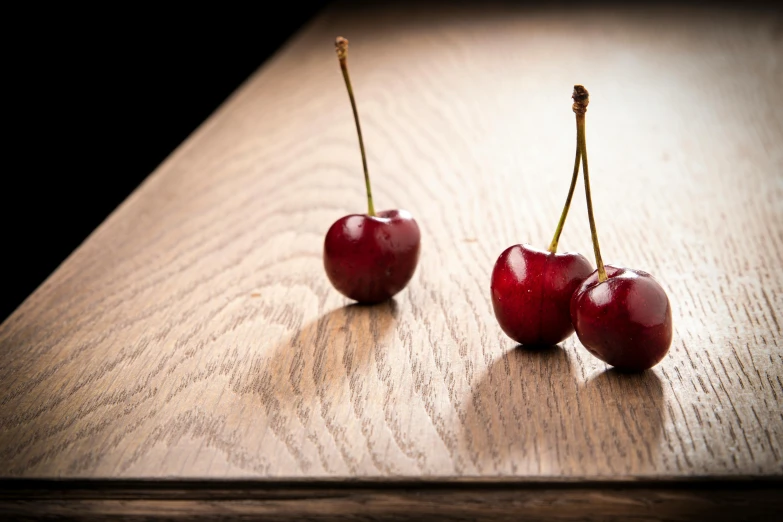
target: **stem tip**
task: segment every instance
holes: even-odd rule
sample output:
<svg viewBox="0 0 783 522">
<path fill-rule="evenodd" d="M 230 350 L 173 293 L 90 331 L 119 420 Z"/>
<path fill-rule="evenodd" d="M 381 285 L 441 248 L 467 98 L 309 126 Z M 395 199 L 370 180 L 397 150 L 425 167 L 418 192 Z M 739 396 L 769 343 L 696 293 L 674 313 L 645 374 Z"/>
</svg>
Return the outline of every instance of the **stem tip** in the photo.
<svg viewBox="0 0 783 522">
<path fill-rule="evenodd" d="M 347 57 L 348 45 L 349 43 L 347 39 L 341 36 L 338 36 L 335 41 L 335 46 L 338 59 L 343 60 Z"/>
<path fill-rule="evenodd" d="M 589 93 L 584 86 L 578 84 L 574 86 L 572 97 L 574 101 L 572 107 L 573 111 L 577 114 L 585 114 L 589 103 Z"/>
</svg>

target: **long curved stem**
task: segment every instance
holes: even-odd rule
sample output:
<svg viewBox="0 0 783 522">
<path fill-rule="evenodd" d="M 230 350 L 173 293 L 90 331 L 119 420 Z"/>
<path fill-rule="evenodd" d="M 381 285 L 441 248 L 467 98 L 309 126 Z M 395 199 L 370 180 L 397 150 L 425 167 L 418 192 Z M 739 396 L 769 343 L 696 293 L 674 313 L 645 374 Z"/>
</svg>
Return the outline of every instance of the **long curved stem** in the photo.
<svg viewBox="0 0 783 522">
<path fill-rule="evenodd" d="M 340 65 L 349 97 L 357 131 L 362 160 L 368 203 L 368 213 L 371 217 L 376 215 L 374 208 L 370 182 L 365 151 L 358 113 L 351 83 L 347 66 L 347 56 L 348 40 L 342 37 L 337 37 L 335 44 Z"/>
<path fill-rule="evenodd" d="M 578 140 L 577 141 L 575 159 L 574 168 L 568 193 L 562 213 L 553 238 L 548 249 L 549 253 L 556 253 L 560 236 L 566 220 L 569 210 L 578 177 L 581 154 L 581 152 Z"/>
<path fill-rule="evenodd" d="M 603 282 L 607 280 L 607 276 L 604 264 L 601 256 L 593 210 L 589 178 L 585 132 L 585 115 L 577 113 L 577 138 L 582 154 L 582 161 L 587 207 L 595 256 L 599 278 L 599 282 Z"/>
</svg>

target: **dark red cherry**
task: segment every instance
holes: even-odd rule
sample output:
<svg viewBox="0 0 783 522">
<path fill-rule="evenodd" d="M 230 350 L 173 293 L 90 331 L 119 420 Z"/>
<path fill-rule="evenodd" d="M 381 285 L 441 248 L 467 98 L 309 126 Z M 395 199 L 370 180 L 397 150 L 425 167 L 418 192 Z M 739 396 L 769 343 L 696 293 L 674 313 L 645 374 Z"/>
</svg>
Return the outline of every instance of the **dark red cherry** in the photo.
<svg viewBox="0 0 783 522">
<path fill-rule="evenodd" d="M 418 261 L 420 245 L 420 229 L 410 213 L 404 210 L 389 210 L 376 213 L 374 209 L 370 180 L 358 112 L 347 66 L 348 39 L 336 37 L 335 47 L 351 105 L 357 132 L 364 174 L 368 207 L 368 214 L 352 214 L 339 219 L 330 228 L 325 237 L 323 259 L 327 275 L 334 287 L 344 295 L 361 303 L 376 303 L 389 299 L 403 289 L 413 276 Z"/>
<path fill-rule="evenodd" d="M 642 271 L 605 265 L 607 280 L 599 283 L 598 271 L 593 272 L 574 293 L 570 306 L 571 319 L 580 342 L 595 356 L 618 369 L 630 371 L 643 371 L 659 363 L 668 352 L 672 339 L 672 311 L 667 295 L 658 282 L 649 274 Z"/>
<path fill-rule="evenodd" d="M 522 345 L 552 345 L 562 342 L 574 332 L 569 311 L 569 304 L 574 291 L 593 270 L 588 260 L 579 253 L 553 253 L 524 244 L 507 248 L 496 261 L 491 278 L 491 294 L 494 313 L 501 328 L 511 338 Z"/>
<path fill-rule="evenodd" d="M 403 289 L 413 276 L 418 262 L 420 247 L 420 230 L 412 215 L 404 210 L 379 211 L 375 217 L 364 214 L 348 215 L 335 222 L 326 234 L 323 258 L 327 276 L 335 288 L 346 296 L 361 303 L 377 303 L 390 298 Z"/>
<path fill-rule="evenodd" d="M 604 265 L 600 250 L 592 203 L 585 133 L 585 116 L 589 100 L 589 92 L 581 85 L 575 85 L 572 96 L 574 103 L 572 107 L 577 119 L 577 140 L 583 168 L 586 202 L 597 268 L 580 286 L 575 292 L 570 302 L 570 315 L 578 338 L 591 354 L 620 370 L 641 371 L 650 368 L 662 360 L 668 351 L 672 340 L 672 317 L 670 303 L 664 290 L 650 274 L 642 271 Z"/>
<path fill-rule="evenodd" d="M 503 331 L 514 340 L 524 345 L 552 345 L 562 342 L 574 332 L 570 317 L 569 306 L 572 293 L 593 270 L 585 257 L 577 253 L 557 253 L 558 244 L 569 210 L 577 180 L 582 152 L 577 139 L 574 167 L 570 185 L 563 209 L 552 240 L 547 250 L 541 250 L 528 245 L 517 245 L 507 248 L 496 261 L 491 277 L 491 298 L 496 318 Z"/>
</svg>

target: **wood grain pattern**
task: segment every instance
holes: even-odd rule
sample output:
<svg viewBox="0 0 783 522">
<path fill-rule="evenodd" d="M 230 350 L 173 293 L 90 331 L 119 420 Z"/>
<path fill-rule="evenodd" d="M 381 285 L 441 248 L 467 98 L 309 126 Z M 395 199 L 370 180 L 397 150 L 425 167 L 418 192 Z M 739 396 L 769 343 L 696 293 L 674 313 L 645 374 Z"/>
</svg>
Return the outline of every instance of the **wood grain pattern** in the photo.
<svg viewBox="0 0 783 522">
<path fill-rule="evenodd" d="M 388 7 L 385 11 L 332 9 L 310 25 L 259 71 L 150 176 L 0 328 L 0 475 L 5 477 L 350 478 L 414 477 L 627 478 L 714 476 L 779 476 L 783 471 L 783 275 L 783 110 L 783 25 L 779 14 L 683 10 L 622 10 L 570 13 L 546 10 Z M 492 315 L 488 277 L 499 252 L 513 243 L 548 244 L 559 214 L 573 162 L 574 126 L 569 93 L 577 81 L 592 92 L 587 128 L 596 215 L 605 259 L 652 272 L 668 292 L 674 308 L 675 340 L 662 364 L 639 376 L 617 374 L 588 354 L 574 338 L 543 352 L 520 349 L 502 334 Z M 409 287 L 389 303 L 373 307 L 352 306 L 329 286 L 321 262 L 322 236 L 339 216 L 364 210 L 361 168 L 350 110 L 331 43 L 339 33 L 352 40 L 350 61 L 378 208 L 406 207 L 416 217 L 423 233 L 421 263 Z M 560 247 L 592 255 L 581 186 Z"/>
</svg>

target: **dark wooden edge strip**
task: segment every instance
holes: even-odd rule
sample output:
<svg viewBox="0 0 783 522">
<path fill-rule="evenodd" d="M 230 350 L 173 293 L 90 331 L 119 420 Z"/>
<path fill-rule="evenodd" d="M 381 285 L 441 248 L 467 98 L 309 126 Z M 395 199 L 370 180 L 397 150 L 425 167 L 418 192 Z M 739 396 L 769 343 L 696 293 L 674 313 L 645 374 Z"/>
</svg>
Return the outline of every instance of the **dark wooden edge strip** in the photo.
<svg viewBox="0 0 783 522">
<path fill-rule="evenodd" d="M 525 479 L 470 477 L 449 479 L 373 478 L 279 479 L 77 479 L 0 478 L 0 499 L 74 499 L 78 498 L 175 500 L 180 499 L 260 499 L 301 497 L 314 498 L 350 492 L 425 492 L 510 491 L 630 491 L 634 490 L 736 492 L 766 490 L 783 491 L 783 476 L 731 477 L 624 478 L 600 480 L 590 479 Z"/>
<path fill-rule="evenodd" d="M 714 478 L 584 481 L 575 480 L 429 479 L 227 480 L 77 480 L 29 479 L 0 480 L 0 520 L 215 520 L 342 521 L 387 521 L 442 520 L 457 522 L 479 520 L 539 520 L 569 522 L 597 520 L 615 522 L 632 520 L 682 522 L 697 520 L 720 522 L 780 520 L 783 512 L 783 479 L 779 477 L 759 478 Z"/>
</svg>

